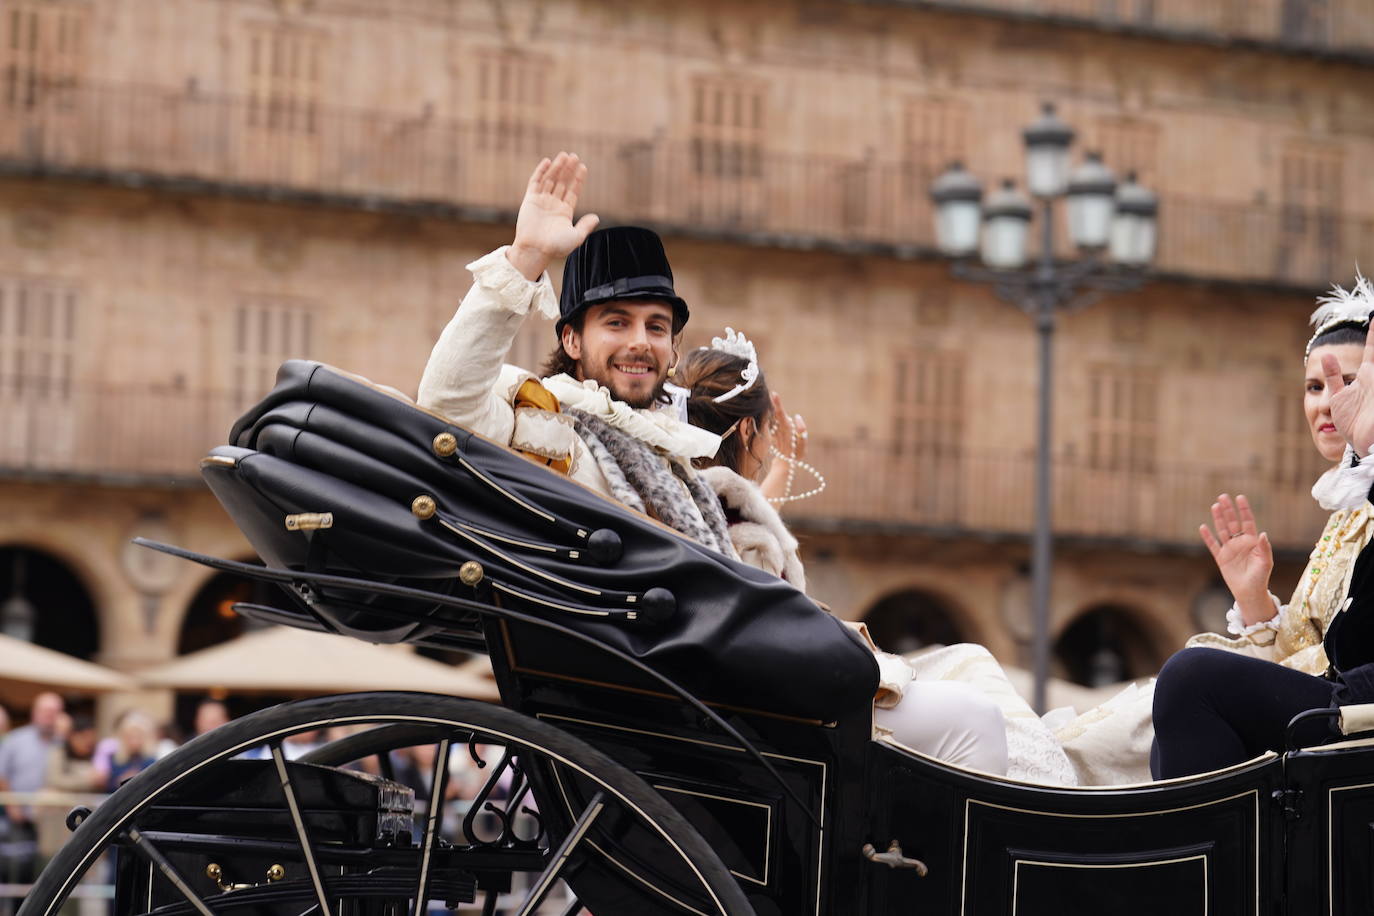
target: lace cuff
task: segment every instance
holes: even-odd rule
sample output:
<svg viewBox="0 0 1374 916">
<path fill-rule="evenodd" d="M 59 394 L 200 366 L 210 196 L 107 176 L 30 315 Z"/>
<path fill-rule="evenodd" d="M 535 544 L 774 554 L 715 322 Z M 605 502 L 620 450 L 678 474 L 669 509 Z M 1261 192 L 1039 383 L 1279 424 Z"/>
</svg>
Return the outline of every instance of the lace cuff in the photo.
<svg viewBox="0 0 1374 916">
<path fill-rule="evenodd" d="M 509 246 L 503 246 L 468 264 L 467 269 L 471 271 L 477 284 L 495 294 L 500 305 L 507 310 L 520 315 L 526 315 L 532 306 L 543 318 L 554 319 L 559 317 L 559 306 L 547 272 L 543 273 L 538 282 L 531 282 L 512 265 L 506 256 Z"/>
<path fill-rule="evenodd" d="M 1269 597 L 1275 607 L 1275 614 L 1269 619 L 1246 625 L 1241 611 L 1236 603 L 1229 609 L 1226 616 L 1228 632 L 1238 637 L 1251 639 L 1258 642 L 1256 638 L 1270 631 L 1276 634 L 1278 629 L 1283 607 L 1278 597 L 1269 592 Z M 1272 641 L 1272 637 L 1264 642 Z"/>
</svg>

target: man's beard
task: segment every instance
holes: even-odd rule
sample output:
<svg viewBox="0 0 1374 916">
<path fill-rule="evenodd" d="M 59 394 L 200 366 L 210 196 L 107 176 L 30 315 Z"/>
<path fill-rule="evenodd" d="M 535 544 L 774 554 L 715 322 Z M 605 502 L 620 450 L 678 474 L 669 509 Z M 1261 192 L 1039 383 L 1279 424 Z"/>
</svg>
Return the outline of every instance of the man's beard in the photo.
<svg viewBox="0 0 1374 916">
<path fill-rule="evenodd" d="M 668 400 L 664 387 L 667 376 L 662 376 L 657 379 L 652 389 L 647 395 L 638 396 L 617 390 L 614 377 L 614 370 L 609 364 L 601 372 L 588 372 L 585 365 L 579 361 L 577 365 L 577 378 L 582 379 L 590 379 L 607 388 L 615 399 L 619 400 L 636 409 L 645 409 Z M 658 366 L 650 366 L 651 372 L 658 372 Z"/>
</svg>

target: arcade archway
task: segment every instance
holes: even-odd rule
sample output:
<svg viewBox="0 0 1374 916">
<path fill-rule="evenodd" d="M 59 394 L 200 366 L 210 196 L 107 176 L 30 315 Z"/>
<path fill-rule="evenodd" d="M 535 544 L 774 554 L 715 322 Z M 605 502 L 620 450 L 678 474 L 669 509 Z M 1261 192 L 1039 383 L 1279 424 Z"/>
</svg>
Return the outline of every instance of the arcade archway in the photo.
<svg viewBox="0 0 1374 916">
<path fill-rule="evenodd" d="M 949 602 L 934 593 L 921 589 L 906 589 L 883 598 L 875 603 L 863 620 L 877 645 L 888 652 L 903 654 L 934 645 L 949 645 L 969 641 L 965 628 L 959 624 L 957 609 Z"/>
<path fill-rule="evenodd" d="M 100 621 L 90 594 L 72 569 L 60 559 L 46 552 L 19 545 L 0 546 L 0 632 L 51 649 L 87 660 L 92 659 L 101 648 Z"/>
<path fill-rule="evenodd" d="M 248 603 L 283 608 L 294 608 L 292 601 L 278 586 L 245 578 L 231 573 L 219 573 L 207 580 L 189 603 L 178 637 L 177 654 L 184 655 L 230 641 L 248 632 L 265 626 L 238 615 L 233 609 L 234 603 Z M 232 717 L 237 717 L 290 698 L 274 696 L 234 696 L 212 692 L 207 696 L 225 703 Z M 197 705 L 208 695 L 195 692 L 177 693 L 174 706 L 174 727 L 183 737 L 191 734 Z"/>
<path fill-rule="evenodd" d="M 1126 606 L 1118 605 L 1101 605 L 1087 609 L 1072 621 L 1061 633 L 1054 646 L 1054 674 L 1082 685 L 1096 687 L 1156 674 L 1164 660 L 1156 647 L 1156 641 L 1142 622 L 1142 615 Z"/>
</svg>

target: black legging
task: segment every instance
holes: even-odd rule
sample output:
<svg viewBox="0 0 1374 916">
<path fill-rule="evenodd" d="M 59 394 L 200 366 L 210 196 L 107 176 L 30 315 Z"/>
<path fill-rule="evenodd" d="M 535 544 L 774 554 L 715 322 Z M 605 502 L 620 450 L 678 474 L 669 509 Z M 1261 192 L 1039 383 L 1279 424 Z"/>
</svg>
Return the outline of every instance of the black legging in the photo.
<svg viewBox="0 0 1374 916">
<path fill-rule="evenodd" d="M 1187 648 L 1173 655 L 1162 669 L 1155 687 L 1153 711 L 1156 747 L 1150 763 L 1154 777 L 1160 779 L 1204 773 L 1248 760 L 1268 750 L 1282 751 L 1287 722 L 1303 710 L 1330 707 L 1335 683 L 1262 660 L 1217 649 Z M 1310 732 L 1299 733 L 1305 743 L 1315 743 L 1330 734 L 1330 725 L 1315 721 Z"/>
</svg>

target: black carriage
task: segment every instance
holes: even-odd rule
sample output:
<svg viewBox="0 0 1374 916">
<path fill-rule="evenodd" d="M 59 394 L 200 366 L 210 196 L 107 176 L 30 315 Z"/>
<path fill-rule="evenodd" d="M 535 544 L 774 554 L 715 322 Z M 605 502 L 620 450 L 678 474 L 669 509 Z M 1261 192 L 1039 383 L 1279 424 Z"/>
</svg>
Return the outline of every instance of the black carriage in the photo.
<svg viewBox="0 0 1374 916">
<path fill-rule="evenodd" d="M 115 862 L 115 916 L 417 914 L 443 907 L 467 912 L 831 916 L 870 914 L 1289 914 L 1371 912 L 1374 900 L 1367 864 L 1374 853 L 1374 755 L 1359 741 L 1265 757 L 1199 778 L 1113 789 L 1056 789 L 1027 785 L 953 768 L 871 735 L 876 668 L 870 654 L 838 621 L 785 583 L 729 560 L 394 395 L 317 363 L 288 362 L 276 387 L 202 463 L 207 482 L 268 565 L 264 569 L 158 548 L 282 584 L 296 609 L 239 605 L 247 617 L 380 642 L 400 642 L 488 653 L 501 691 L 502 706 L 429 694 L 363 693 L 289 703 L 246 717 L 192 741 L 135 778 L 93 812 L 73 811 L 74 834 L 24 903 L 20 916 L 53 916 L 77 881 L 101 861 Z M 446 798 L 455 754 L 472 773 L 459 815 L 432 801 L 415 815 L 415 791 Z M 388 751 L 417 746 L 433 748 L 420 779 L 394 770 Z M 289 737 L 332 727 L 335 740 L 295 757 Z"/>
</svg>

